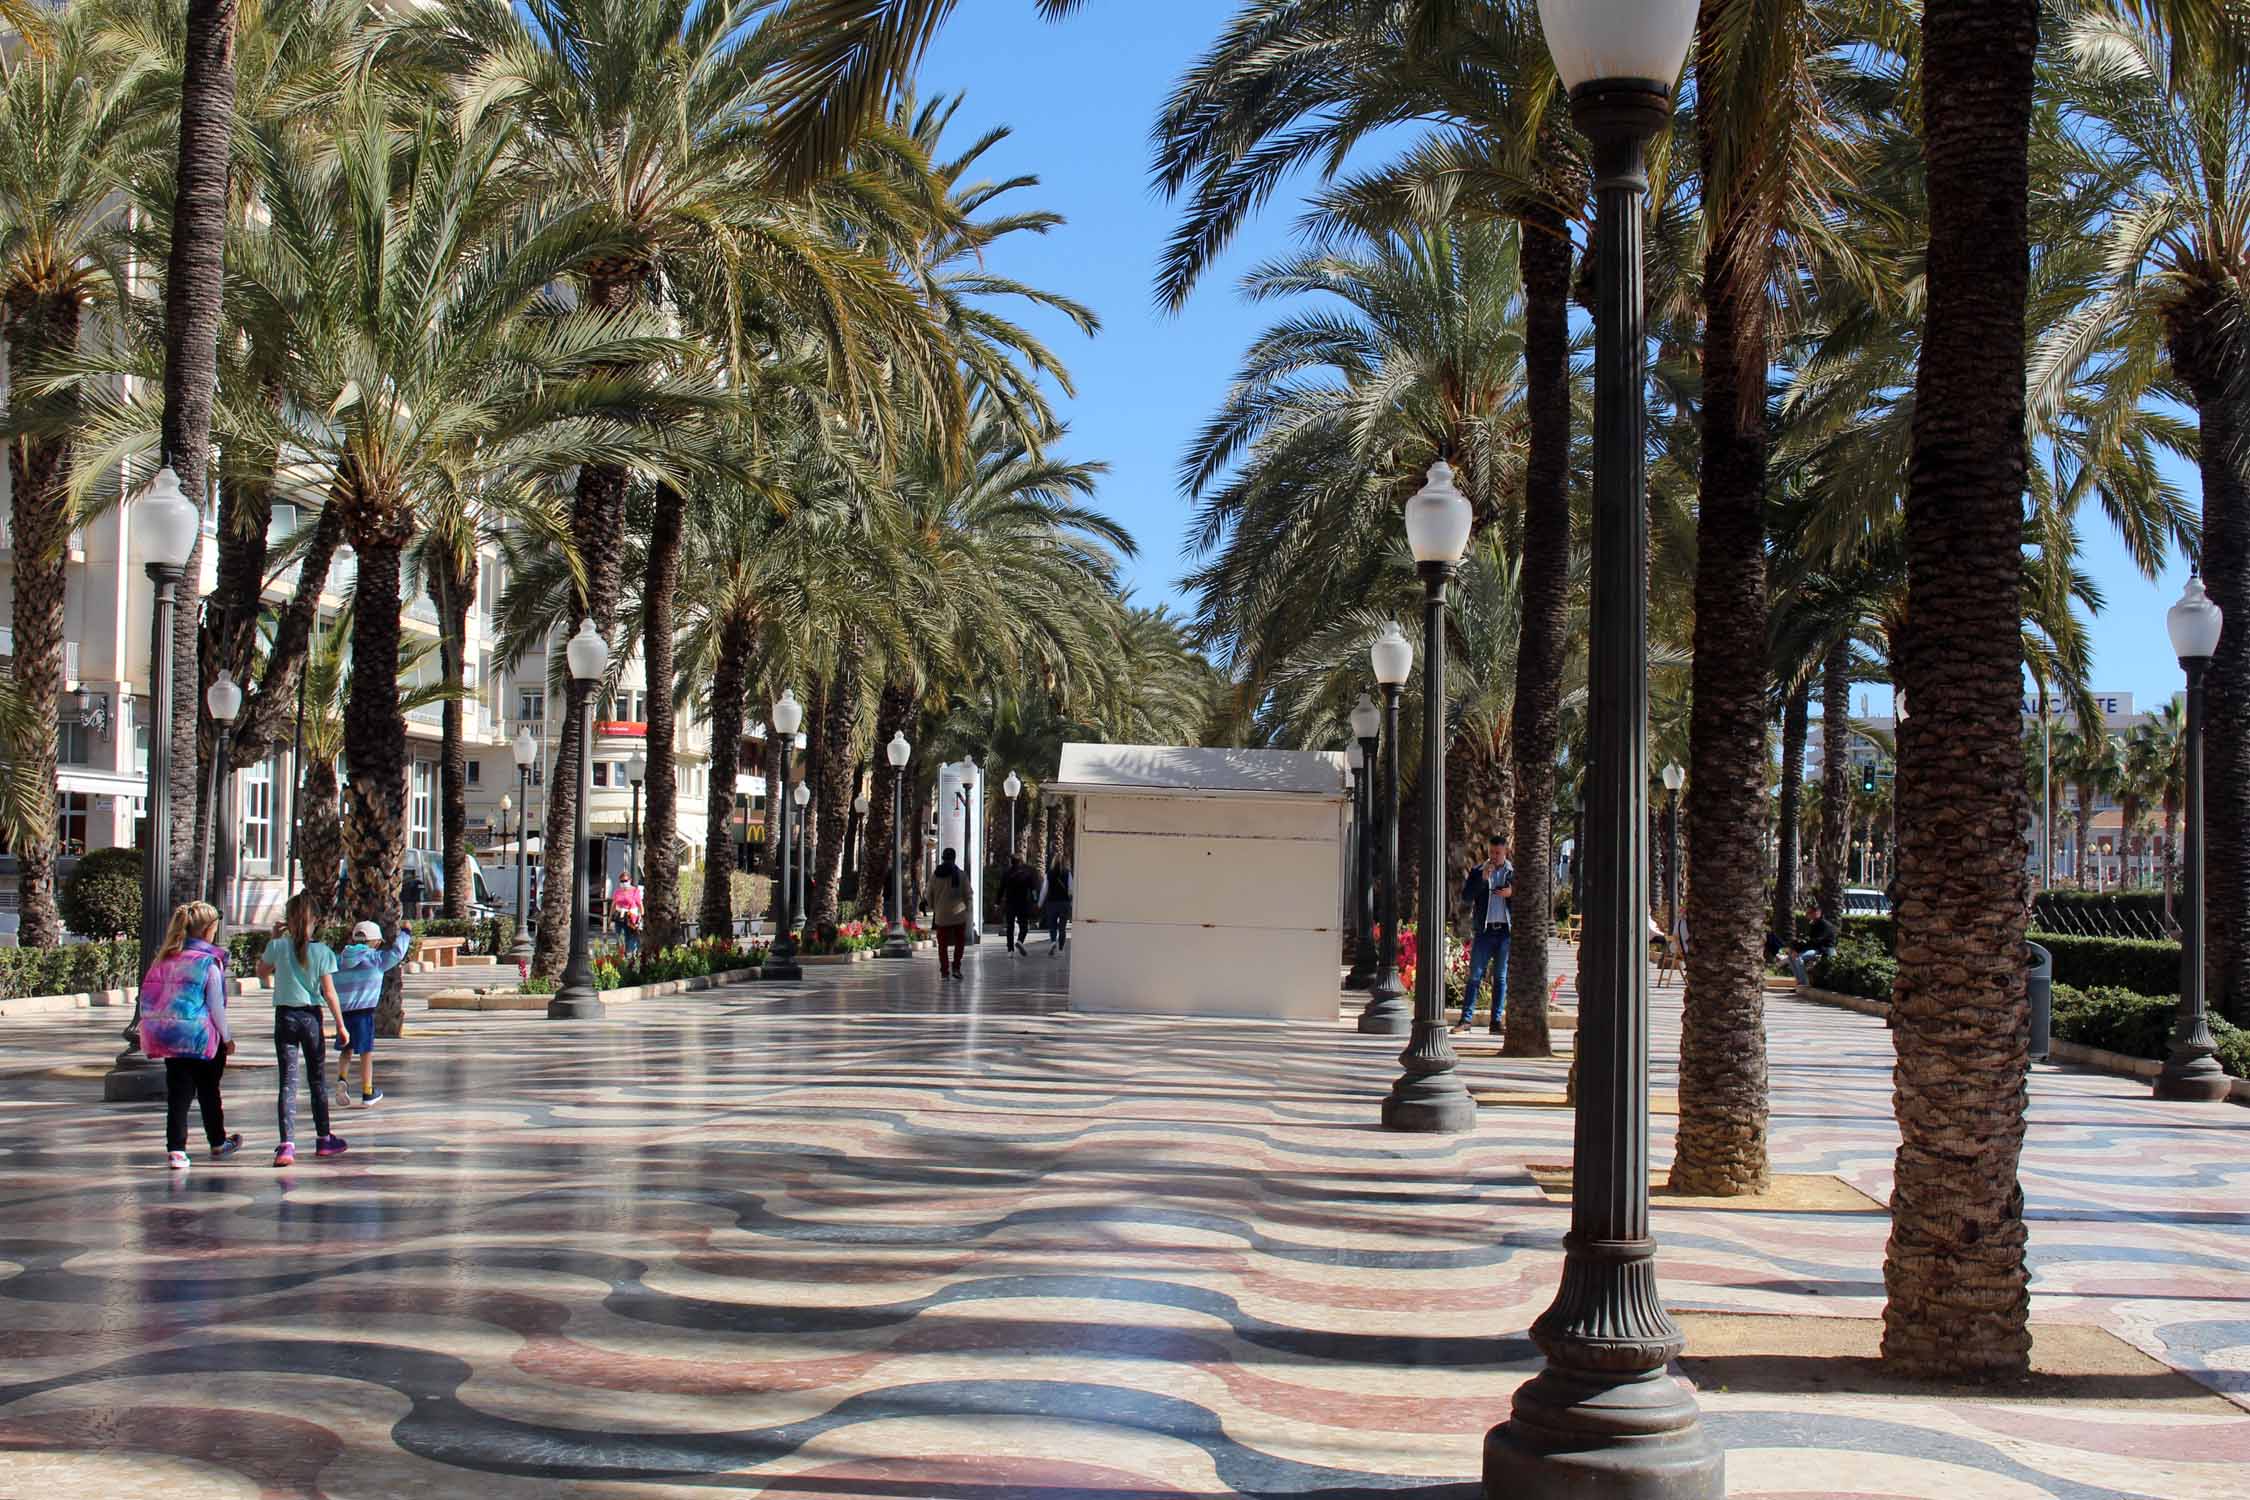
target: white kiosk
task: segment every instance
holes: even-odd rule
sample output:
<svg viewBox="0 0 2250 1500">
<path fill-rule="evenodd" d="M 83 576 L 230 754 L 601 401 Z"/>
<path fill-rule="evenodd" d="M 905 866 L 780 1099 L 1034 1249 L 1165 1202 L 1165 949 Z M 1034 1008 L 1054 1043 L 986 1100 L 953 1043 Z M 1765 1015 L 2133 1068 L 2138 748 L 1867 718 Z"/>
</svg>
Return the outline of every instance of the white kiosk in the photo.
<svg viewBox="0 0 2250 1500">
<path fill-rule="evenodd" d="M 970 883 L 971 911 L 966 942 L 980 943 L 984 894 L 982 884 L 986 851 L 982 847 L 981 831 L 985 825 L 985 777 L 973 756 L 956 763 L 943 763 L 939 766 L 936 803 L 937 845 L 931 852 L 933 859 L 945 848 L 953 848 Z"/>
<path fill-rule="evenodd" d="M 1077 799 L 1070 992 L 1072 1009 L 1336 1022 L 1348 803 L 1343 753 L 1066 743 L 1051 790 Z"/>
</svg>

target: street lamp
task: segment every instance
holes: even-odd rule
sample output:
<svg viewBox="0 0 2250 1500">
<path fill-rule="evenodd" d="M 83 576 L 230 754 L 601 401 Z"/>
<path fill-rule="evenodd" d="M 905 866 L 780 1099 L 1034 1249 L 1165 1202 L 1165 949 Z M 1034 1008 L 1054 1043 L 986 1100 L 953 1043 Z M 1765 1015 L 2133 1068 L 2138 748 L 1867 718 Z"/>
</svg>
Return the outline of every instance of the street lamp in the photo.
<svg viewBox="0 0 2250 1500">
<path fill-rule="evenodd" d="M 1375 924 L 1376 845 L 1379 823 L 1376 800 L 1376 766 L 1382 713 L 1364 691 L 1350 712 L 1349 721 L 1353 740 L 1346 757 L 1357 778 L 1355 810 L 1358 821 L 1356 864 L 1352 902 L 1356 928 L 1356 941 L 1352 967 L 1342 987 L 1355 991 L 1371 989 L 1377 973 Z"/>
<path fill-rule="evenodd" d="M 1381 1121 L 1387 1129 L 1426 1133 L 1456 1133 L 1474 1128 L 1477 1108 L 1460 1075 L 1446 1020 L 1447 914 L 1451 893 L 1448 867 L 1444 761 L 1446 748 L 1445 635 L 1446 589 L 1467 546 L 1473 519 L 1472 507 L 1454 484 L 1451 465 L 1441 458 L 1430 466 L 1425 484 L 1404 507 L 1404 527 L 1424 586 L 1423 723 L 1420 775 L 1424 836 L 1419 933 L 1420 948 L 1411 1041 L 1399 1056 L 1402 1070 L 1384 1104 Z"/>
<path fill-rule="evenodd" d="M 527 918 L 528 872 L 528 772 L 538 757 L 539 747 L 528 728 L 520 729 L 511 746 L 511 753 L 519 775 L 517 834 L 518 853 L 517 866 L 516 930 L 509 957 L 521 967 L 529 966 L 534 954 Z"/>
<path fill-rule="evenodd" d="M 637 754 L 630 759 L 625 768 L 631 790 L 629 832 L 628 878 L 636 885 L 640 884 L 638 851 L 640 790 L 647 774 L 648 764 L 644 755 Z"/>
<path fill-rule="evenodd" d="M 889 913 L 882 954 L 884 958 L 911 959 L 913 950 L 903 922 L 903 827 L 906 814 L 904 774 L 911 755 L 911 746 L 900 731 L 885 746 L 885 756 L 894 773 L 893 811 L 890 830 L 892 844 Z"/>
<path fill-rule="evenodd" d="M 791 690 L 787 688 L 771 708 L 770 723 L 781 750 L 780 787 L 769 793 L 768 806 L 778 811 L 782 825 L 779 831 L 781 923 L 762 971 L 767 980 L 802 980 L 802 967 L 796 962 L 795 917 L 791 886 L 790 799 L 781 789 L 788 787 L 791 754 L 805 712 Z"/>
<path fill-rule="evenodd" d="M 1696 1404 L 1665 1367 L 1685 1344 L 1658 1291 L 1649 1219 L 1646 682 L 1645 314 L 1642 276 L 1647 144 L 1672 118 L 1672 93 L 1694 32 L 1698 0 L 1539 0 L 1542 25 L 1580 132 L 1589 141 L 1596 202 L 1595 387 L 1588 749 L 1582 866 L 1584 909 L 1571 1222 L 1560 1289 L 1531 1331 L 1547 1362 L 1513 1397 L 1511 1419 L 1486 1437 L 1485 1494 L 1529 1500 L 1600 1493 L 1635 1500 L 1717 1500 L 1724 1492 L 1724 1457 L 1701 1426 Z"/>
<path fill-rule="evenodd" d="M 1008 801 L 1009 821 L 1008 852 L 1012 861 L 1016 857 L 1017 845 L 1017 825 L 1016 816 L 1017 800 L 1024 785 L 1017 773 L 1012 770 L 1003 781 L 1003 791 Z"/>
<path fill-rule="evenodd" d="M 605 1012 L 595 987 L 591 964 L 588 919 L 593 874 L 586 850 L 587 807 L 591 793 L 591 757 L 594 750 L 592 696 L 610 663 L 610 647 L 588 617 L 566 647 L 566 661 L 571 678 L 577 683 L 582 703 L 578 793 L 573 811 L 571 916 L 568 957 L 561 987 L 549 1003 L 547 1013 L 550 1019 L 589 1019 L 601 1017 Z"/>
<path fill-rule="evenodd" d="M 809 783 L 801 780 L 791 789 L 791 799 L 796 810 L 794 825 L 796 835 L 795 898 L 793 913 L 796 922 L 802 924 L 805 920 L 807 885 L 806 872 L 809 852 L 807 836 L 808 817 L 804 813 L 812 797 Z"/>
<path fill-rule="evenodd" d="M 1660 774 L 1667 793 L 1665 833 L 1665 867 L 1667 935 L 1677 934 L 1679 927 L 1678 858 L 1678 797 L 1685 780 L 1685 770 L 1674 761 L 1666 765 Z"/>
<path fill-rule="evenodd" d="M 198 887 L 206 892 L 228 921 L 231 917 L 213 884 L 214 864 L 220 882 L 225 879 L 225 864 L 214 857 L 213 848 L 223 847 L 231 850 L 231 820 L 228 815 L 227 774 L 233 724 L 243 703 L 243 692 L 228 670 L 222 669 L 207 689 L 205 699 L 207 712 L 219 730 L 211 773 L 210 794 L 214 825 L 212 838 L 206 842 L 204 865 L 199 871 Z"/>
<path fill-rule="evenodd" d="M 855 795 L 851 803 L 853 818 L 854 835 L 847 840 L 847 852 L 850 856 L 846 884 L 848 889 L 858 891 L 865 860 L 866 821 L 871 805 L 870 797 L 863 791 Z"/>
<path fill-rule="evenodd" d="M 161 468 L 130 511 L 134 545 L 156 590 L 151 629 L 149 711 L 149 750 L 144 797 L 148 829 L 142 876 L 141 970 L 145 972 L 161 942 L 169 920 L 170 843 L 168 797 L 171 703 L 170 666 L 177 592 L 196 541 L 200 516 L 184 495 L 172 468 Z M 164 1071 L 154 1068 L 141 1050 L 138 995 L 134 1011 L 122 1034 L 125 1045 L 104 1081 L 104 1100 L 123 1101 L 153 1097 L 164 1092 Z"/>
<path fill-rule="evenodd" d="M 2180 600 L 2168 611 L 2167 624 L 2173 647 L 2186 675 L 2184 838 L 2182 850 L 2181 996 L 2168 1055 L 2153 1090 L 2158 1099 L 2212 1103 L 2229 1097 L 2229 1079 L 2215 1058 L 2215 1044 L 2208 1024 L 2205 945 L 2203 790 L 2203 732 L 2206 672 L 2219 643 L 2223 621 L 2221 609 L 2207 597 L 2201 578 L 2192 574 Z"/>
<path fill-rule="evenodd" d="M 1411 1030 L 1411 1011 L 1404 999 L 1404 987 L 1398 971 L 1398 740 L 1400 692 L 1412 669 L 1412 647 L 1395 621 L 1387 622 L 1369 650 L 1372 673 L 1383 694 L 1383 749 L 1379 808 L 1380 880 L 1377 912 L 1378 950 L 1369 999 L 1357 1021 L 1357 1030 L 1364 1034 L 1403 1035 Z"/>
</svg>

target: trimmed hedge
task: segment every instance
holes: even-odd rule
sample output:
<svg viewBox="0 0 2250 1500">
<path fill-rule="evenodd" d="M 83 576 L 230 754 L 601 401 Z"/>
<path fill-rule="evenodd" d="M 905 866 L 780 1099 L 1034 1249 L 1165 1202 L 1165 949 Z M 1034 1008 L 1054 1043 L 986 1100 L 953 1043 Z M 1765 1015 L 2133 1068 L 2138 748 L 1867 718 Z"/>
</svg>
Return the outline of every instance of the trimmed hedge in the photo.
<svg viewBox="0 0 2250 1500">
<path fill-rule="evenodd" d="M 2127 939 L 2079 937 L 2034 930 L 2029 939 L 2047 948 L 2054 960 L 2053 977 L 2058 989 L 2065 984 L 2083 990 L 2117 988 L 2150 997 L 2178 997 L 2182 953 L 2178 943 Z"/>
<path fill-rule="evenodd" d="M 1890 1001 L 1898 964 L 1882 948 L 1864 940 L 1845 937 L 1838 947 L 1819 961 L 1809 975 L 1814 987 L 1873 1000 Z"/>
<path fill-rule="evenodd" d="M 1895 919 L 1890 916 L 1854 916 L 1846 915 L 1839 924 L 1839 938 L 1845 941 L 1855 940 L 1870 944 L 1886 954 L 1895 954 Z"/>
<path fill-rule="evenodd" d="M 2055 1038 L 2143 1059 L 2161 1060 L 2167 1057 L 2178 1006 L 2177 998 L 2153 996 L 2114 987 L 2083 989 L 2058 983 L 2054 988 L 2053 1034 Z M 2208 1019 L 2221 1067 L 2233 1077 L 2250 1077 L 2250 1033 L 2214 1015 Z"/>
<path fill-rule="evenodd" d="M 71 931 L 91 939 L 105 940 L 137 933 L 142 915 L 142 855 L 136 847 L 113 847 L 95 850 L 80 859 L 58 894 L 58 912 Z"/>
<path fill-rule="evenodd" d="M 0 999 L 73 994 L 131 987 L 139 984 L 139 942 L 134 938 L 64 944 L 50 948 L 0 948 Z"/>
</svg>

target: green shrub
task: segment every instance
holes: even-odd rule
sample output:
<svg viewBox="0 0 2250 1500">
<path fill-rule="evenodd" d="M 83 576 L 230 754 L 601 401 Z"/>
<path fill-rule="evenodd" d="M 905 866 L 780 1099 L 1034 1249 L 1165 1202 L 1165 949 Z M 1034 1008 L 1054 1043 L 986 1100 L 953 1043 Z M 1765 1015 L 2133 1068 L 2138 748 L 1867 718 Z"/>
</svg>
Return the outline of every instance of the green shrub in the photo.
<svg viewBox="0 0 2250 1500">
<path fill-rule="evenodd" d="M 524 979 L 519 983 L 518 992 L 525 994 L 555 994 L 559 988 L 559 983 L 555 978 L 540 976 L 531 976 Z"/>
<path fill-rule="evenodd" d="M 1857 941 L 1871 945 L 1886 954 L 1896 954 L 1896 933 L 1895 920 L 1889 916 L 1847 916 L 1839 922 L 1839 938 L 1844 941 Z"/>
<path fill-rule="evenodd" d="M 1889 1001 L 1898 966 L 1884 949 L 1864 940 L 1846 939 L 1815 965 L 1809 976 L 1814 987 L 1874 1000 Z"/>
<path fill-rule="evenodd" d="M 2053 977 L 2058 986 L 2066 984 L 2080 989 L 2119 988 L 2150 996 L 2178 996 L 2181 956 L 2179 943 L 2111 938 L 2078 937 L 2044 931 L 2032 931 L 2029 939 L 2047 948 L 2054 960 Z"/>
<path fill-rule="evenodd" d="M 0 999 L 73 994 L 131 987 L 139 982 L 139 944 L 135 938 L 63 944 L 52 948 L 0 948 Z"/>
<path fill-rule="evenodd" d="M 2055 1038 L 2130 1056 L 2160 1060 L 2168 1055 L 2179 1003 L 2176 997 L 2150 996 L 2111 986 L 2085 990 L 2059 984 L 2055 985 L 2052 1034 Z M 2214 1015 L 2208 1020 L 2220 1066 L 2233 1077 L 2250 1077 L 2250 1030 L 2241 1029 Z"/>
<path fill-rule="evenodd" d="M 2232 1076 L 2250 1078 L 2250 1029 L 2239 1028 L 2214 1016 L 2210 1023 L 2217 1046 L 2217 1057 L 2223 1069 Z"/>
<path fill-rule="evenodd" d="M 71 931 L 90 938 L 106 939 L 138 932 L 142 911 L 142 857 L 138 848 L 101 848 L 82 857 L 58 894 L 60 915 Z"/>
</svg>

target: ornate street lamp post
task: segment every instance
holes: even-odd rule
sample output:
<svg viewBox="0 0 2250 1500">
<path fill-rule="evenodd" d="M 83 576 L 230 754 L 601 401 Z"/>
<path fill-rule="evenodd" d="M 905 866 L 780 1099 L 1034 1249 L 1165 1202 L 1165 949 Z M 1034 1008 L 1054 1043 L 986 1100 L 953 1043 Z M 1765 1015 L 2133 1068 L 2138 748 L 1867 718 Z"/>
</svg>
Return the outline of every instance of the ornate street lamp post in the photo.
<svg viewBox="0 0 2250 1500">
<path fill-rule="evenodd" d="M 792 818 L 788 790 L 790 765 L 795 739 L 803 718 L 803 707 L 788 688 L 771 708 L 770 723 L 781 750 L 781 784 L 769 793 L 767 806 L 777 812 L 782 822 L 777 842 L 780 860 L 778 893 L 781 901 L 781 921 L 763 970 L 765 980 L 801 981 L 803 968 L 797 962 L 790 837 Z"/>
<path fill-rule="evenodd" d="M 905 786 L 905 769 L 911 757 L 911 747 L 901 731 L 885 747 L 886 758 L 894 773 L 893 814 L 891 828 L 891 871 L 889 895 L 889 920 L 885 933 L 882 957 L 895 959 L 912 959 L 913 949 L 904 924 L 903 832 L 906 815 Z"/>
<path fill-rule="evenodd" d="M 1003 790 L 1007 799 L 1009 822 L 1007 851 L 1011 860 L 1015 858 L 1017 847 L 1017 800 L 1023 788 L 1023 781 L 1012 769 L 1003 782 Z"/>
<path fill-rule="evenodd" d="M 144 850 L 140 966 L 144 973 L 160 945 L 170 917 L 169 886 L 172 859 L 169 830 L 168 789 L 172 685 L 170 669 L 177 593 L 196 542 L 199 519 L 195 506 L 185 497 L 172 468 L 162 467 L 130 511 L 131 536 L 155 588 L 150 647 L 149 747 L 144 798 L 148 834 Z M 104 1100 L 129 1101 L 162 1095 L 165 1087 L 165 1071 L 154 1067 L 141 1050 L 138 999 L 123 1034 L 124 1046 L 104 1080 Z"/>
<path fill-rule="evenodd" d="M 1423 727 L 1419 780 L 1423 807 L 1423 853 L 1417 978 L 1411 1040 L 1400 1056 L 1402 1071 L 1384 1104 L 1381 1121 L 1387 1129 L 1428 1133 L 1457 1133 L 1475 1127 L 1476 1105 L 1459 1074 L 1445 1016 L 1448 909 L 1452 893 L 1447 858 L 1445 785 L 1446 719 L 1445 662 L 1445 592 L 1467 544 L 1474 514 L 1454 484 L 1450 465 L 1442 459 L 1430 466 L 1426 483 L 1405 505 L 1405 530 L 1424 586 Z"/>
<path fill-rule="evenodd" d="M 807 907 L 807 869 L 810 851 L 807 833 L 809 820 L 806 810 L 811 799 L 809 782 L 799 781 L 791 789 L 790 795 L 794 810 L 793 825 L 795 836 L 795 877 L 793 919 L 800 927 L 804 924 Z"/>
<path fill-rule="evenodd" d="M 1345 751 L 1345 788 L 1350 798 L 1350 819 L 1345 850 L 1346 950 L 1351 960 L 1341 987 L 1346 990 L 1365 990 L 1371 980 L 1371 972 L 1363 971 L 1361 959 L 1368 941 L 1362 895 L 1366 848 L 1365 809 L 1367 774 L 1365 757 L 1355 738 L 1348 741 Z"/>
<path fill-rule="evenodd" d="M 223 922 L 234 920 L 220 888 L 224 884 L 231 861 L 231 821 L 229 807 L 227 766 L 231 748 L 232 726 L 240 710 L 244 693 L 227 670 L 222 669 L 205 693 L 207 712 L 219 730 L 212 767 L 210 795 L 214 826 L 213 836 L 206 844 L 204 868 L 199 871 L 199 888 L 205 890 L 211 903 L 220 909 Z M 214 850 L 223 848 L 229 851 L 226 856 L 214 856 Z"/>
<path fill-rule="evenodd" d="M 639 811 L 641 787 L 646 777 L 648 766 L 645 756 L 636 755 L 627 763 L 626 770 L 631 790 L 629 832 L 628 878 L 636 885 L 640 884 L 639 867 Z"/>
<path fill-rule="evenodd" d="M 526 966 L 533 960 L 534 951 L 527 920 L 528 878 L 528 772 L 538 758 L 539 748 L 529 729 L 520 729 L 511 746 L 511 753 L 519 774 L 517 833 L 518 854 L 517 866 L 516 930 L 509 957 L 521 967 Z"/>
<path fill-rule="evenodd" d="M 1398 967 L 1398 743 L 1400 694 L 1412 668 L 1412 646 L 1393 620 L 1370 647 L 1371 670 L 1383 695 L 1383 745 L 1377 839 L 1379 851 L 1378 955 L 1369 998 L 1356 1024 L 1362 1034 L 1403 1035 L 1411 1030 L 1411 1017 Z"/>
<path fill-rule="evenodd" d="M 1676 935 L 1679 929 L 1678 832 L 1678 797 L 1685 780 L 1685 770 L 1676 763 L 1667 763 L 1660 774 L 1667 793 L 1665 832 L 1665 871 L 1667 935 Z"/>
<path fill-rule="evenodd" d="M 2209 600 L 2200 577 L 2192 574 L 2180 599 L 2168 612 L 2167 623 L 2173 646 L 2186 674 L 2184 841 L 2182 849 L 2181 996 L 2168 1056 L 2154 1087 L 2155 1098 L 2209 1103 L 2227 1098 L 2231 1082 L 2215 1058 L 2215 1042 L 2208 1025 L 2204 910 L 2203 731 L 2206 704 L 2205 675 L 2219 642 L 2223 621 L 2221 609 Z"/>
<path fill-rule="evenodd" d="M 1358 778 L 1359 841 L 1353 902 L 1357 921 L 1357 943 L 1352 967 L 1344 987 L 1351 990 L 1370 990 L 1377 972 L 1375 926 L 1376 844 L 1380 834 L 1375 790 L 1381 715 L 1373 701 L 1363 692 L 1349 715 L 1357 761 L 1352 763 Z"/>
<path fill-rule="evenodd" d="M 1514 1393 L 1511 1420 L 1488 1433 L 1483 1480 L 1488 1497 L 1531 1500 L 1599 1494 L 1617 1500 L 1716 1500 L 1724 1494 L 1724 1457 L 1701 1426 L 1696 1403 L 1666 1369 L 1684 1344 L 1658 1289 L 1649 1219 L 1646 683 L 1645 318 L 1642 270 L 1646 143 L 1668 125 L 1677 80 L 1694 30 L 1698 0 L 1540 0 L 1541 22 L 1579 129 L 1590 144 L 1597 207 L 1591 624 L 1580 1018 L 1571 1223 L 1560 1290 L 1531 1330 L 1547 1364 Z"/>
<path fill-rule="evenodd" d="M 592 696 L 609 666 L 611 650 L 588 617 L 566 647 L 567 667 L 587 705 L 582 715 L 578 791 L 573 814 L 571 915 L 568 956 L 561 987 L 548 1004 L 549 1019 L 598 1019 L 606 1012 L 594 984 L 587 919 L 595 879 L 585 845 L 591 785 L 591 759 L 594 745 Z"/>
</svg>

